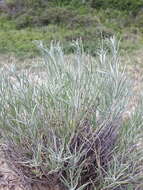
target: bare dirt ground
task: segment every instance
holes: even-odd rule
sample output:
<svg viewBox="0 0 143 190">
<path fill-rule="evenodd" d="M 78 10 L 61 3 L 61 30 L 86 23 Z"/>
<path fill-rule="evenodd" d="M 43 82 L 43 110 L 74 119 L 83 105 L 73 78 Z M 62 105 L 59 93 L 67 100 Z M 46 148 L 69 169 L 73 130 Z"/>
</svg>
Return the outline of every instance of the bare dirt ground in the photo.
<svg viewBox="0 0 143 190">
<path fill-rule="evenodd" d="M 124 115 L 124 119 L 126 119 L 130 117 L 131 112 L 133 112 L 135 107 L 136 106 L 138 101 L 138 97 L 141 92 L 141 90 L 143 82 L 143 50 L 138 51 L 133 53 L 132 55 L 125 58 L 128 65 L 127 68 L 128 71 L 134 82 L 134 90 L 135 96 L 132 97 L 132 100 L 129 106 L 129 111 L 127 111 Z M 19 177 L 9 168 L 7 163 L 5 161 L 2 151 L 0 151 L 0 190 L 24 190 L 24 188 L 20 183 Z M 39 60 L 38 61 L 35 59 L 31 60 L 21 61 L 20 62 L 12 56 L 13 57 L 4 56 L 0 56 L 0 67 L 5 63 L 4 65 L 8 68 L 8 65 L 12 63 L 14 63 L 17 65 L 21 64 L 20 65 L 19 67 L 21 67 L 21 66 L 25 68 L 28 67 L 29 64 L 33 64 L 37 65 Z M 39 75 L 35 75 L 34 73 L 32 74 L 31 75 L 31 81 L 36 81 L 43 80 L 43 78 L 39 78 Z M 40 188 L 35 186 L 33 189 L 36 190 L 40 189 L 41 190 L 52 190 L 54 189 L 51 189 L 40 186 Z M 56 187 L 55 186 L 54 190 L 57 190 L 60 188 Z M 128 63 L 130 63 L 132 64 L 128 64 Z"/>
<path fill-rule="evenodd" d="M 22 186 L 20 184 L 18 176 L 10 169 L 5 161 L 3 153 L 0 150 L 0 190 L 23 190 Z"/>
</svg>

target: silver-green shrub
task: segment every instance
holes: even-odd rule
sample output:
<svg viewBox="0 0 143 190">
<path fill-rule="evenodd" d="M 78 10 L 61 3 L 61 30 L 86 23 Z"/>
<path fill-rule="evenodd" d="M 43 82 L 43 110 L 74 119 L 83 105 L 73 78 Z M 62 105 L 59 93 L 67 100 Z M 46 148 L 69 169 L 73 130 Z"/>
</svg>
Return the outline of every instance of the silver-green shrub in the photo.
<svg viewBox="0 0 143 190">
<path fill-rule="evenodd" d="M 59 43 L 51 43 L 49 50 L 39 41 L 38 45 L 43 57 L 43 64 L 39 65 L 39 69 L 17 70 L 15 66 L 5 69 L 1 68 L 0 75 L 0 128 L 3 138 L 3 150 L 10 165 L 21 177 L 22 182 L 30 185 L 36 182 L 43 183 L 53 187 L 58 184 L 61 189 L 75 190 L 90 189 L 133 189 L 138 185 L 141 185 L 140 181 L 141 173 L 142 152 L 138 147 L 138 140 L 141 133 L 142 123 L 142 117 L 141 112 L 135 112 L 133 117 L 123 122 L 123 115 L 126 111 L 131 95 L 131 83 L 126 75 L 125 68 L 121 63 L 118 51 L 119 45 L 115 38 L 102 41 L 95 58 L 85 53 L 81 41 L 72 42 L 75 50 L 73 54 L 68 56 L 64 54 L 62 47 Z"/>
</svg>

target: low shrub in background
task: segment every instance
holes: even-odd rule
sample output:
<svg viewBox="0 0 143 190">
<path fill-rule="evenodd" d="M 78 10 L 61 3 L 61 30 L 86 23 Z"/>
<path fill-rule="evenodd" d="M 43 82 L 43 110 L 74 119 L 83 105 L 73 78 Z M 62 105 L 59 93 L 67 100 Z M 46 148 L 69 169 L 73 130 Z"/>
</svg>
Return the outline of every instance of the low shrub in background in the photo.
<svg viewBox="0 0 143 190">
<path fill-rule="evenodd" d="M 135 1 L 137 0 L 105 0 L 107 1 L 101 0 L 91 0 L 90 3 L 91 1 L 91 6 L 95 8 L 112 8 L 120 10 L 125 10 L 126 12 L 130 12 L 135 13 L 141 9 L 142 7 L 143 9 L 143 1 L 141 0 Z"/>
<path fill-rule="evenodd" d="M 142 134 L 142 105 L 140 102 L 140 108 L 133 114 L 131 118 L 123 122 L 122 118 L 130 98 L 131 91 L 130 84 L 118 54 L 118 42 L 113 38 L 101 43 L 97 51 L 97 55 L 94 59 L 89 55 L 85 53 L 81 42 L 77 41 L 72 44 L 75 49 L 75 53 L 67 57 L 64 53 L 60 44 L 51 44 L 49 49 L 44 47 L 42 43 L 37 43 L 43 56 L 43 64 L 39 66 L 41 71 L 37 74 L 33 73 L 31 69 L 26 71 L 18 71 L 13 67 L 7 71 L 1 69 L 0 86 L 0 128 L 3 138 L 3 150 L 6 158 L 9 164 L 18 174 L 21 178 L 21 182 L 28 188 L 38 186 L 44 184 L 45 188 L 49 187 L 70 190 L 80 190 L 84 189 L 99 190 L 109 190 L 133 189 L 141 187 L 142 183 L 142 164 L 143 154 L 139 145 L 140 137 Z M 39 76 L 39 80 L 35 79 Z"/>
<path fill-rule="evenodd" d="M 31 26 L 47 26 L 50 24 L 60 25 L 65 27 L 73 29 L 73 28 L 94 26 L 98 25 L 100 21 L 97 18 L 97 17 L 90 15 L 92 14 L 82 15 L 78 14 L 77 11 L 74 11 L 67 8 L 61 7 L 51 7 L 44 10 L 40 10 L 40 9 L 35 12 L 31 9 L 28 9 L 30 10 L 24 12 L 19 16 L 17 17 L 16 15 L 15 21 L 17 29 L 25 28 Z"/>
<path fill-rule="evenodd" d="M 94 8 L 112 8 L 116 9 L 125 10 L 128 12 L 128 11 L 135 12 L 142 8 L 143 7 L 143 3 L 142 0 L 137 0 L 139 1 L 133 0 L 105 0 L 107 1 L 101 0 L 86 0 L 88 1 L 82 0 L 24 0 L 26 1 L 18 0 L 6 0 L 6 3 L 9 5 L 17 7 L 25 7 L 29 8 L 30 7 L 34 7 L 43 6 L 50 3 L 50 4 L 52 3 L 59 6 L 66 5 L 79 6 L 83 4 L 86 4 L 93 7 Z"/>
<path fill-rule="evenodd" d="M 142 0 L 134 1 L 135 0 L 127 1 L 129 0 L 123 1 L 109 0 L 105 1 L 99 0 L 94 1 L 94 0 L 32 0 L 21 1 L 23 0 L 6 0 L 6 5 L 3 13 L 0 9 L 0 52 L 3 53 L 14 54 L 19 57 L 28 57 L 39 56 L 38 52 L 33 44 L 33 40 L 42 40 L 49 45 L 51 40 L 56 40 L 61 41 L 64 45 L 67 54 L 72 52 L 72 48 L 68 45 L 70 40 L 71 41 L 81 37 L 83 41 L 85 49 L 93 55 L 95 55 L 96 44 L 101 38 L 101 34 L 106 37 L 111 37 L 115 33 L 119 35 L 122 40 L 122 48 L 129 52 L 139 48 L 142 44 Z M 51 27 L 55 29 L 52 33 Z M 132 28 L 136 28 L 133 32 Z M 136 34 L 133 34 L 135 30 Z M 125 35 L 128 38 L 124 38 Z"/>
<path fill-rule="evenodd" d="M 19 0 L 5 0 L 6 4 L 11 8 L 16 7 L 14 8 L 18 8 L 18 7 L 22 9 L 24 7 L 30 8 L 28 7 L 42 6 L 45 1 L 46 0 L 23 0 L 25 1 Z"/>
</svg>

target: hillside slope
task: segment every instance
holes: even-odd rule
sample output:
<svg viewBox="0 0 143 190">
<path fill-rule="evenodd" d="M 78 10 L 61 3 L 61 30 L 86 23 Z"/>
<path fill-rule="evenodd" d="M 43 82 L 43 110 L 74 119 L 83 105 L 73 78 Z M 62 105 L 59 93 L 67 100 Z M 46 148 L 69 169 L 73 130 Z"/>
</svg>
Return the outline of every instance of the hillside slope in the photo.
<svg viewBox="0 0 143 190">
<path fill-rule="evenodd" d="M 4 4 L 2 3 L 0 15 L 0 53 L 13 53 L 16 55 L 24 57 L 32 57 L 38 55 L 38 51 L 35 44 L 35 40 L 42 40 L 48 45 L 51 40 L 62 42 L 64 48 L 67 53 L 72 52 L 73 48 L 69 42 L 81 38 L 84 43 L 84 47 L 89 53 L 95 54 L 95 50 L 101 38 L 107 38 L 116 34 L 121 40 L 122 49 L 129 52 L 142 46 L 143 42 L 143 1 L 128 0 L 124 1 L 108 0 L 107 1 L 97 0 L 80 1 L 74 0 L 58 0 L 60 1 L 52 0 L 49 1 L 43 0 L 24 1 L 20 0 L 6 0 Z"/>
</svg>

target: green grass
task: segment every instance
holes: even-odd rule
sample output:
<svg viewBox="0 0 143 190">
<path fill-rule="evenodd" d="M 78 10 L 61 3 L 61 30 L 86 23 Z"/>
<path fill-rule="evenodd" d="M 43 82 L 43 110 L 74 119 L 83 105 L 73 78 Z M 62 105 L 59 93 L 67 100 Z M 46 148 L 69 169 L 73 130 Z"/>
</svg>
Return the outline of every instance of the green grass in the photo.
<svg viewBox="0 0 143 190">
<path fill-rule="evenodd" d="M 42 8 L 36 8 L 36 12 L 31 8 L 30 8 L 19 15 L 12 16 L 1 14 L 0 21 L 0 53 L 4 53 L 9 54 L 13 53 L 17 56 L 22 57 L 33 57 L 39 55 L 38 51 L 34 44 L 34 40 L 43 40 L 45 44 L 49 44 L 51 40 L 61 41 L 67 53 L 72 52 L 72 49 L 68 42 L 69 42 L 78 38 L 82 38 L 86 51 L 90 52 L 93 55 L 95 55 L 95 50 L 98 45 L 99 41 L 101 37 L 108 37 L 117 34 L 119 38 L 122 38 L 121 43 L 122 49 L 130 52 L 143 44 L 143 36 L 141 24 L 142 13 L 139 11 L 139 17 L 134 17 L 130 15 L 125 11 L 121 11 L 114 9 L 109 8 L 97 10 L 85 5 L 81 5 L 77 7 L 70 5 L 59 7 L 52 5 L 46 9 Z M 128 36 L 128 39 L 124 38 L 124 36 Z"/>
<path fill-rule="evenodd" d="M 91 48 L 95 48 L 101 35 L 100 30 L 94 28 L 90 28 L 86 29 L 80 28 L 72 30 L 65 27 L 53 25 L 37 28 L 29 28 L 18 30 L 15 29 L 0 31 L 0 37 L 1 35 L 0 42 L 0 52 L 5 53 L 14 53 L 19 56 L 33 56 L 38 55 L 38 51 L 34 43 L 34 41 L 39 40 L 45 41 L 43 42 L 48 45 L 51 41 L 52 40 L 57 41 L 61 41 L 64 45 L 65 50 L 66 49 L 67 53 L 72 51 L 72 49 L 68 44 L 69 41 L 74 40 L 78 38 L 82 38 L 85 43 L 85 48 L 92 52 L 94 50 Z"/>
</svg>

